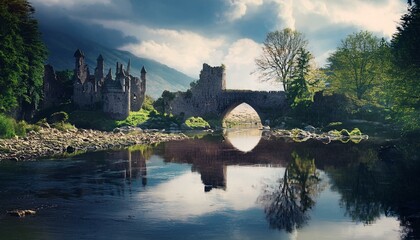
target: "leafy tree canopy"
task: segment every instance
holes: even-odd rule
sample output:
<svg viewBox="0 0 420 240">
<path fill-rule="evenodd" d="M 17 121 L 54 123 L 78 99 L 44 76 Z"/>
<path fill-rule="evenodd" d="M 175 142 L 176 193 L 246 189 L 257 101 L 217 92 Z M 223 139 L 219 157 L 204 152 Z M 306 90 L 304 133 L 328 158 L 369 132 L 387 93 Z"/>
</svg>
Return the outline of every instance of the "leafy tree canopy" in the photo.
<svg viewBox="0 0 420 240">
<path fill-rule="evenodd" d="M 5 112 L 7 113 L 16 112 L 17 117 L 22 118 L 29 119 L 32 115 L 38 104 L 42 96 L 43 70 L 43 64 L 47 56 L 46 49 L 40 38 L 37 21 L 33 18 L 34 8 L 25 0 L 0 0 L 0 112 Z"/>
<path fill-rule="evenodd" d="M 359 99 L 365 98 L 365 96 L 369 93 L 385 79 L 384 72 L 384 67 L 387 59 L 383 59 L 382 50 L 387 46 L 385 41 L 375 36 L 371 33 L 366 31 L 360 31 L 346 37 L 341 43 L 340 47 L 327 59 L 329 66 L 331 83 L 334 89 L 339 92 L 354 95 Z"/>
<path fill-rule="evenodd" d="M 299 52 L 302 49 L 306 49 L 307 45 L 307 41 L 304 37 L 302 33 L 287 28 L 280 31 L 269 32 L 263 44 L 263 52 L 261 56 L 255 60 L 257 67 L 256 71 L 260 73 L 260 79 L 263 81 L 277 81 L 281 83 L 285 92 L 288 92 L 290 83 L 294 75 L 298 74 L 296 66 Z"/>
</svg>

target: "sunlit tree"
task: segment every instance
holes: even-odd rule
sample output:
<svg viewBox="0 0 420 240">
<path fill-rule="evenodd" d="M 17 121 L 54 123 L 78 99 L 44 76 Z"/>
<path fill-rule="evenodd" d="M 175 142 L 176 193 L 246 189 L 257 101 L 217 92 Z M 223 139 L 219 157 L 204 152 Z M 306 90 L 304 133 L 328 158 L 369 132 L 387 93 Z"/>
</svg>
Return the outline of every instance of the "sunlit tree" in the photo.
<svg viewBox="0 0 420 240">
<path fill-rule="evenodd" d="M 297 61 L 299 53 L 302 49 L 306 49 L 307 45 L 307 41 L 302 33 L 287 28 L 280 31 L 268 32 L 262 48 L 263 52 L 260 57 L 256 58 L 255 62 L 257 66 L 256 72 L 259 72 L 261 81 L 273 81 L 281 83 L 285 92 L 288 92 L 290 83 L 292 79 L 297 73 Z"/>
<path fill-rule="evenodd" d="M 384 81 L 383 68 L 381 49 L 383 42 L 381 39 L 366 31 L 361 31 L 349 35 L 343 40 L 338 48 L 327 60 L 329 66 L 331 83 L 334 89 L 339 92 L 354 95 L 359 99 L 363 99 L 370 91 L 382 81 Z"/>
</svg>

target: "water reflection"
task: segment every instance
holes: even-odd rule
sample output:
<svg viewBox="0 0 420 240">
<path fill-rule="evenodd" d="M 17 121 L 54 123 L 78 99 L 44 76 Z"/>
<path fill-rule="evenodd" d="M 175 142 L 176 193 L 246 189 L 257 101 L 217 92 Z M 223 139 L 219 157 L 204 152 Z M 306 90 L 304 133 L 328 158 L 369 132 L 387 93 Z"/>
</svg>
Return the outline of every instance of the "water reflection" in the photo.
<svg viewBox="0 0 420 240">
<path fill-rule="evenodd" d="M 396 239 L 400 236 L 398 223 L 402 226 L 403 238 L 419 239 L 420 194 L 418 190 L 420 164 L 416 156 L 420 155 L 418 151 L 403 151 L 403 155 L 378 153 L 379 146 L 371 141 L 354 144 L 333 143 L 326 145 L 316 141 L 301 143 L 289 142 L 285 139 L 270 140 L 262 138 L 252 151 L 243 152 L 233 147 L 229 141 L 218 135 L 207 135 L 200 138 L 165 143 L 154 146 L 137 146 L 124 150 L 92 153 L 62 160 L 17 163 L 0 162 L 0 231 L 6 239 L 17 239 L 14 234 L 21 229 L 31 229 L 31 235 L 52 239 L 89 238 L 94 231 L 98 239 L 113 238 L 137 239 L 140 234 L 147 239 L 170 238 L 194 239 L 204 236 L 216 239 L 231 238 L 276 239 L 280 238 L 331 239 Z M 8 218 L 1 214 L 12 208 L 39 208 L 46 205 L 55 207 L 41 209 L 39 215 L 19 222 L 13 218 Z M 268 231 L 268 225 L 279 231 Z M 34 223 L 37 229 L 26 227 Z M 24 236 L 19 239 L 32 239 Z M 412 156 L 408 161 L 405 156 Z"/>
<path fill-rule="evenodd" d="M 270 227 L 291 232 L 297 228 L 302 227 L 310 218 L 308 212 L 315 205 L 315 198 L 322 189 L 318 185 L 321 180 L 319 172 L 316 168 L 314 159 L 306 155 L 299 155 L 295 150 L 292 154 L 292 160 L 288 165 L 285 170 L 283 178 L 279 179 L 277 185 L 266 186 L 263 193 L 259 198 L 259 202 L 263 204 L 265 209 L 266 217 L 270 225 Z"/>
<path fill-rule="evenodd" d="M 244 153 L 252 151 L 258 144 L 260 142 L 262 135 L 262 131 L 257 128 L 227 128 L 226 130 L 225 128 L 223 133 L 226 140 L 229 143 L 236 149 Z"/>
</svg>

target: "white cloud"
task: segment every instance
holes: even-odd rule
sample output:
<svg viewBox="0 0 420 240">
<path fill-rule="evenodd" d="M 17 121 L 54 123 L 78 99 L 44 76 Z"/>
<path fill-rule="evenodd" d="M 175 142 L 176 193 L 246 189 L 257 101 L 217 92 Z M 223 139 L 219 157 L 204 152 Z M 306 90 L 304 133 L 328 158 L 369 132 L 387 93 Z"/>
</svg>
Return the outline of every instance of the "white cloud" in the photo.
<svg viewBox="0 0 420 240">
<path fill-rule="evenodd" d="M 250 39 L 240 39 L 235 42 L 231 44 L 226 55 L 223 60 L 223 62 L 227 68 L 227 89 L 240 89 L 263 90 L 279 90 L 279 86 L 274 84 L 267 83 L 263 83 L 258 80 L 257 74 L 251 74 L 256 68 L 254 59 L 261 54 L 261 45 Z"/>
<path fill-rule="evenodd" d="M 145 26 L 132 24 L 127 22 L 106 20 L 95 20 L 92 22 L 101 24 L 105 27 L 121 31 L 127 36 L 131 36 L 136 37 L 139 41 L 138 43 L 130 44 L 121 47 L 122 50 L 128 51 L 140 57 L 145 57 L 158 61 L 194 77 L 198 77 L 200 71 L 203 63 L 207 63 L 211 65 L 220 65 L 223 57 L 223 50 L 226 43 L 225 39 L 221 37 L 213 38 L 207 38 L 199 34 L 189 31 L 165 29 L 153 29 Z"/>
<path fill-rule="evenodd" d="M 227 88 L 232 89 L 273 90 L 278 90 L 280 86 L 260 82 L 257 75 L 249 74 L 256 69 L 254 59 L 261 53 L 261 45 L 250 39 L 239 39 L 232 43 L 222 37 L 212 38 L 208 38 L 197 33 L 181 30 L 159 29 L 154 29 L 141 25 L 137 25 L 122 21 L 100 20 L 92 20 L 93 23 L 100 24 L 104 27 L 121 31 L 124 35 L 137 37 L 139 43 L 129 44 L 121 47 L 122 50 L 128 51 L 140 57 L 144 57 L 156 60 L 196 78 L 198 78 L 203 63 L 207 63 L 213 66 L 217 66 L 223 63 L 227 66 Z"/>
<path fill-rule="evenodd" d="M 265 4 L 274 4 L 277 6 L 276 13 L 277 23 L 268 30 L 279 30 L 287 27 L 302 32 L 308 37 L 311 48 L 314 52 L 319 65 L 324 65 L 329 53 L 336 48 L 342 38 L 351 33 L 346 31 L 352 31 L 365 30 L 373 32 L 380 37 L 390 38 L 394 32 L 401 16 L 406 10 L 406 2 L 399 0 L 384 0 L 372 1 L 356 0 L 351 2 L 334 0 L 262 0 L 251 6 L 259 7 Z M 250 5 L 247 1 L 231 1 L 232 6 L 225 15 L 232 20 L 238 20 L 244 17 L 250 11 L 247 11 Z M 340 34 L 332 32 L 335 30 L 341 30 Z M 325 33 L 331 32 L 329 35 Z"/>
<path fill-rule="evenodd" d="M 277 16 L 279 21 L 279 24 L 275 27 L 278 29 L 288 28 L 295 29 L 296 21 L 294 14 L 295 9 L 294 6 L 298 6 L 300 4 L 298 3 L 294 3 L 294 0 L 271 0 L 274 2 L 278 4 L 278 12 Z"/>
<path fill-rule="evenodd" d="M 249 8 L 252 7 L 259 6 L 263 4 L 263 0 L 229 0 L 230 10 L 225 13 L 225 17 L 226 17 L 228 21 L 233 21 L 241 18 L 247 14 Z"/>
<path fill-rule="evenodd" d="M 299 0 L 296 9 L 298 11 L 303 15 L 321 15 L 330 23 L 351 25 L 362 29 L 379 33 L 389 38 L 395 32 L 397 23 L 402 14 L 406 9 L 406 4 L 404 1 L 396 0 L 385 0 L 381 3 L 369 1 L 354 1 L 350 4 L 339 1 L 327 0 L 329 1 L 313 0 Z"/>
<path fill-rule="evenodd" d="M 256 201 L 261 192 L 262 183 L 274 183 L 278 177 L 283 175 L 285 168 L 255 167 L 248 167 L 226 166 L 226 175 L 227 191 L 218 189 L 214 189 L 210 192 L 205 193 L 203 184 L 199 173 L 187 172 L 148 190 L 138 195 L 142 202 L 149 203 L 144 206 L 146 215 L 156 219 L 174 219 L 178 221 L 187 221 L 196 217 L 201 217 L 225 209 L 229 209 L 237 211 L 242 211 L 254 208 L 260 208 Z M 154 199 L 152 202 L 147 199 Z"/>
</svg>

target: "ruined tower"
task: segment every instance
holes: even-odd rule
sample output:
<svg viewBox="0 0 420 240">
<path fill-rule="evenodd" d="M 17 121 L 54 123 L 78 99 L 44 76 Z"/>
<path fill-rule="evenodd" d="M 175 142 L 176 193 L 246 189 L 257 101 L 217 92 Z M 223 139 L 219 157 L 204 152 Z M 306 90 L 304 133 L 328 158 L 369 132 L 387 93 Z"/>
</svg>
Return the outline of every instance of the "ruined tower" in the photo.
<svg viewBox="0 0 420 240">
<path fill-rule="evenodd" d="M 226 89 L 226 74 L 224 65 L 220 66 L 212 67 L 204 62 L 203 67 L 203 68 L 200 73 L 200 89 L 207 92 L 216 93 L 220 92 Z"/>
<path fill-rule="evenodd" d="M 79 49 L 78 48 L 74 54 L 75 60 L 75 75 L 76 81 L 78 81 L 82 84 L 84 84 L 87 80 L 88 82 L 89 75 L 89 71 L 88 66 L 85 64 L 84 53 Z"/>
<path fill-rule="evenodd" d="M 145 98 L 145 94 L 146 86 L 145 88 L 146 80 L 146 71 L 144 67 L 142 67 L 140 80 L 138 77 L 134 77 L 130 75 L 131 79 L 131 111 L 139 111 L 141 108 Z"/>
<path fill-rule="evenodd" d="M 131 80 L 127 73 L 122 64 L 116 63 L 116 76 L 115 80 L 112 80 L 112 76 L 109 76 L 111 72 L 107 75 L 103 90 L 103 112 L 115 119 L 124 119 L 128 117 L 130 112 L 130 96 Z"/>
<path fill-rule="evenodd" d="M 99 91 L 97 90 L 103 85 L 104 79 L 104 60 L 101 54 L 100 54 L 97 59 L 97 66 L 95 69 L 95 76 L 94 74 L 95 80 L 95 91 Z"/>
</svg>

